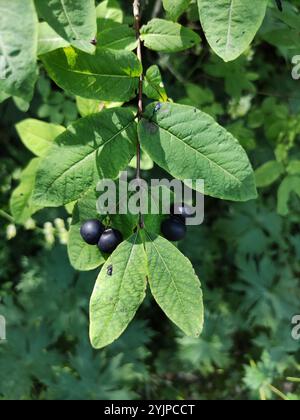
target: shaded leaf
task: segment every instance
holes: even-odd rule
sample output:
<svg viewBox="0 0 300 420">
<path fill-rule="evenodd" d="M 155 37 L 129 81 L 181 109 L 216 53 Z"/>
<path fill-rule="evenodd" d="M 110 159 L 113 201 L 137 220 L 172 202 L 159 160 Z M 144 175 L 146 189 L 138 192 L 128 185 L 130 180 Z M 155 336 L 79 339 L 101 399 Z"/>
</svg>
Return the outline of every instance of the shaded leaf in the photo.
<svg viewBox="0 0 300 420">
<path fill-rule="evenodd" d="M 68 253 L 71 264 L 76 270 L 83 271 L 87 271 L 95 269 L 104 264 L 105 260 L 98 247 L 87 244 L 82 238 L 80 232 L 81 227 L 84 222 L 90 219 L 99 219 L 99 216 L 96 205 L 98 196 L 94 189 L 90 189 L 76 204 L 73 211 L 71 227 L 70 228 L 68 240 Z"/>
<path fill-rule="evenodd" d="M 91 40 L 95 38 L 97 30 L 95 0 L 85 0 L 84 2 L 80 0 L 51 0 L 47 1 L 41 0 L 35 0 L 36 6 L 39 14 L 54 30 L 58 34 L 69 43 L 79 49 L 88 53 L 93 53 L 96 47 L 91 44 Z"/>
<path fill-rule="evenodd" d="M 33 1 L 31 0 L 13 0 L 15 1 L 0 0 L 0 25 L 1 29 L 0 36 L 0 91 L 4 91 L 7 94 L 21 98 L 28 102 L 32 99 L 34 86 L 37 78 L 37 67 L 36 63 L 37 57 L 38 22 Z"/>
<path fill-rule="evenodd" d="M 159 68 L 157 65 L 152 65 L 147 71 L 144 79 L 143 92 L 148 98 L 165 102 L 169 99 L 166 93 L 165 88 Z"/>
<path fill-rule="evenodd" d="M 98 48 L 106 48 L 118 50 L 127 50 L 132 51 L 137 47 L 137 43 L 135 31 L 126 24 L 120 24 L 104 30 L 98 33 L 97 39 L 98 43 Z"/>
</svg>

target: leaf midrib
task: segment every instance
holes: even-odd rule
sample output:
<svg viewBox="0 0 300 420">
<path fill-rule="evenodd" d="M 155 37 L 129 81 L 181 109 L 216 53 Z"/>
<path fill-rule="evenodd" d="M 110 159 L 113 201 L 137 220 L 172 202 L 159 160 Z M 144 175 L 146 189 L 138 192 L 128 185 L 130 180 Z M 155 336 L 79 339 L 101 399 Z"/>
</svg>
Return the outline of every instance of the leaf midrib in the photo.
<svg viewBox="0 0 300 420">
<path fill-rule="evenodd" d="M 114 303 L 111 315 L 105 323 L 102 329 L 102 331 L 105 331 L 107 326 L 108 325 L 109 325 L 115 314 L 116 309 L 120 301 L 120 298 L 119 298 L 125 276 L 128 269 L 129 264 L 132 257 L 134 247 L 135 247 L 137 241 L 138 235 L 136 232 L 134 240 L 131 247 L 130 253 L 126 262 L 124 273 L 120 282 L 117 293 L 118 298 L 116 302 Z"/>
<path fill-rule="evenodd" d="M 178 289 L 172 274 L 164 260 L 164 259 L 158 249 L 150 235 L 146 230 L 145 232 L 150 240 L 152 245 L 155 249 L 158 255 L 159 256 L 168 272 L 171 279 L 171 283 L 173 284 L 174 288 L 180 302 L 180 306 L 183 308 L 185 308 L 184 303 L 181 297 L 181 295 Z M 184 310 L 184 314 L 186 319 L 187 325 L 190 325 L 189 317 L 188 316 Z"/>
<path fill-rule="evenodd" d="M 85 72 L 81 70 L 76 70 L 61 66 L 56 63 L 53 63 L 53 64 L 56 68 L 64 71 L 67 72 L 78 74 L 85 76 L 105 77 L 114 78 L 120 78 L 133 79 L 137 79 L 138 77 L 139 76 L 123 75 L 104 74 L 89 72 Z"/>
<path fill-rule="evenodd" d="M 152 36 L 153 37 L 163 37 L 165 38 L 169 37 L 176 38 L 180 37 L 180 40 L 189 40 L 193 38 L 193 39 L 196 43 L 196 40 L 190 35 L 174 34 L 156 33 L 142 33 L 141 36 L 142 39 L 146 37 L 146 36 L 148 37 Z"/>
<path fill-rule="evenodd" d="M 169 130 L 163 127 L 154 121 L 152 120 L 151 122 L 159 128 L 166 132 L 171 136 L 183 143 L 184 145 L 188 147 L 192 150 L 200 155 L 225 173 L 231 177 L 236 181 L 237 181 L 239 185 L 242 185 L 242 183 L 239 179 L 229 172 L 224 168 L 203 154 L 203 153 L 196 149 L 194 147 L 187 143 Z"/>
<path fill-rule="evenodd" d="M 75 29 L 71 20 L 68 15 L 64 1 L 65 0 L 60 0 L 61 2 L 63 11 L 71 30 L 75 36 L 76 37 L 76 41 L 82 41 L 79 36 L 79 35 Z"/>
<path fill-rule="evenodd" d="M 100 148 L 102 148 L 108 144 L 121 134 L 123 131 L 127 130 L 130 126 L 130 125 L 134 123 L 134 119 L 130 122 L 125 126 L 104 143 L 103 143 L 98 147 L 91 152 L 87 154 L 84 158 L 78 161 L 77 161 L 65 171 L 63 172 L 50 183 L 46 190 L 47 193 L 52 187 L 54 183 L 55 183 L 61 178 L 66 175 L 69 171 L 73 170 L 76 165 L 80 164 L 91 157 L 93 154 L 97 153 Z"/>
<path fill-rule="evenodd" d="M 227 37 L 226 41 L 226 45 L 225 50 L 226 54 L 228 53 L 230 45 L 231 37 L 232 22 L 233 6 L 234 0 L 231 0 L 231 4 L 229 9 L 228 26 Z"/>
</svg>

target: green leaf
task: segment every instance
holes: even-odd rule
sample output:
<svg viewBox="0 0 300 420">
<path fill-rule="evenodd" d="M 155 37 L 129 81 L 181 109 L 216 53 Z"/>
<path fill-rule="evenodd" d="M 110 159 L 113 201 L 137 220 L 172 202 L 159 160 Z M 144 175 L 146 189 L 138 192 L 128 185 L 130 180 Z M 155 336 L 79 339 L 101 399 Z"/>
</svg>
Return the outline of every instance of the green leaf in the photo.
<svg viewBox="0 0 300 420">
<path fill-rule="evenodd" d="M 7 100 L 9 97 L 10 99 L 10 95 L 5 93 L 6 92 L 0 92 L 0 104 Z"/>
<path fill-rule="evenodd" d="M 141 65 L 135 54 L 129 51 L 107 50 L 98 48 L 94 56 L 81 52 L 70 47 L 49 53 L 41 57 L 44 64 L 49 75 L 59 87 L 75 95 L 90 99 L 94 99 L 106 101 L 117 101 L 126 102 L 135 96 L 138 85 L 138 79 L 142 71 Z"/>
<path fill-rule="evenodd" d="M 81 117 L 85 117 L 94 114 L 98 113 L 102 110 L 101 107 L 101 103 L 99 100 L 89 99 L 83 98 L 77 95 L 76 100 L 76 104 Z"/>
<path fill-rule="evenodd" d="M 98 196 L 94 189 L 90 189 L 76 204 L 73 211 L 71 227 L 70 228 L 68 242 L 68 253 L 71 264 L 76 270 L 83 271 L 87 271 L 95 269 L 104 264 L 105 260 L 98 247 L 89 245 L 82 239 L 80 232 L 81 227 L 84 222 L 90 219 L 99 219 L 99 215 L 97 211 L 96 204 Z"/>
<path fill-rule="evenodd" d="M 266 187 L 271 185 L 276 181 L 277 181 L 282 174 L 283 174 L 284 168 L 282 164 L 274 160 L 275 161 L 270 161 L 266 163 L 260 167 L 255 171 L 256 184 L 258 188 Z"/>
<path fill-rule="evenodd" d="M 198 337 L 202 331 L 203 325 L 203 306 L 201 286 L 199 281 L 190 262 L 177 248 L 164 238 L 145 231 L 146 243 L 146 252 L 148 261 L 149 281 L 151 291 L 157 303 L 170 319 L 186 334 L 193 337 Z"/>
<path fill-rule="evenodd" d="M 226 62 L 234 60 L 238 57 L 248 48 L 255 36 L 263 21 L 266 11 L 268 0 L 255 0 L 251 1 L 239 0 L 206 0 L 198 0 L 198 4 L 201 23 L 207 39 L 214 52 L 222 58 Z"/>
<path fill-rule="evenodd" d="M 13 0 L 15 1 L 0 0 L 0 26 L 1 30 L 0 35 L 0 91 L 3 91 L 10 95 L 18 97 L 28 101 L 32 99 L 34 87 L 37 77 L 37 57 L 38 22 L 33 2 L 32 0 Z"/>
<path fill-rule="evenodd" d="M 138 128 L 139 137 L 142 147 L 157 164 L 167 171 L 174 177 L 181 180 L 193 180 L 204 179 L 205 185 L 205 194 L 218 198 L 236 201 L 246 201 L 257 197 L 253 171 L 247 155 L 237 140 L 210 116 L 193 107 L 169 103 L 160 104 L 160 109 L 156 110 L 156 103 L 149 105 Z"/>
<path fill-rule="evenodd" d="M 13 217 L 16 223 L 23 224 L 36 212 L 41 208 L 32 204 L 32 194 L 34 187 L 38 166 L 40 162 L 40 158 L 34 158 L 29 164 L 21 174 L 21 182 L 19 186 L 13 191 L 10 201 L 10 209 Z"/>
<path fill-rule="evenodd" d="M 146 47 L 152 50 L 160 52 L 178 52 L 192 47 L 195 45 L 200 43 L 200 37 L 193 31 L 179 24 L 158 18 L 152 20 L 141 28 L 141 39 L 143 40 Z"/>
<path fill-rule="evenodd" d="M 38 54 L 39 56 L 55 50 L 61 48 L 63 48 L 69 45 L 69 42 L 64 39 L 57 34 L 46 22 L 41 22 L 43 23 L 39 23 L 39 28 L 38 33 L 39 31 L 38 40 Z"/>
<path fill-rule="evenodd" d="M 87 189 L 96 184 L 100 178 L 116 178 L 121 170 L 127 166 L 135 153 L 136 129 L 135 117 L 130 110 L 123 108 L 115 108 L 113 109 L 105 110 L 98 114 L 92 115 L 77 121 L 73 124 L 61 135 L 55 141 L 53 146 L 41 163 L 38 173 L 34 196 L 35 202 L 39 205 L 54 207 L 66 204 L 79 198 Z"/>
<path fill-rule="evenodd" d="M 15 96 L 13 96 L 13 101 L 17 108 L 22 112 L 27 112 L 29 110 L 30 106 L 30 102 L 27 101 L 22 98 Z"/>
<path fill-rule="evenodd" d="M 54 30 L 60 36 L 69 43 L 79 49 L 88 53 L 93 53 L 95 50 L 95 46 L 90 43 L 95 38 L 97 30 L 96 11 L 94 0 L 71 0 L 51 0 L 47 1 L 41 0 L 35 0 L 37 9 L 39 14 Z"/>
<path fill-rule="evenodd" d="M 161 74 L 158 66 L 156 65 L 152 65 L 147 71 L 144 79 L 143 92 L 148 98 L 161 101 L 163 102 L 167 102 L 168 98 L 165 89 Z"/>
<path fill-rule="evenodd" d="M 121 107 L 123 104 L 123 102 L 108 102 L 90 99 L 88 99 L 77 96 L 76 98 L 76 102 L 78 110 L 81 116 L 84 117 L 97 113 L 101 112 L 104 109 L 108 109 L 112 108 Z"/>
<path fill-rule="evenodd" d="M 104 30 L 98 33 L 97 39 L 99 48 L 105 48 L 117 50 L 126 50 L 133 51 L 137 46 L 137 41 L 135 31 L 126 24 L 120 24 Z"/>
<path fill-rule="evenodd" d="M 137 310 L 144 299 L 146 290 L 147 262 L 144 248 L 139 233 L 135 233 L 131 238 L 121 244 L 104 265 L 98 278 L 91 298 L 90 309 L 90 337 L 93 348 L 102 348 L 116 340 L 123 332 L 133 318 Z"/>
<path fill-rule="evenodd" d="M 33 119 L 25 119 L 16 125 L 17 131 L 24 145 L 33 153 L 37 156 L 45 156 L 49 150 L 52 146 L 55 139 L 56 138 L 65 131 L 65 128 L 61 126 L 44 122 L 39 120 Z"/>
<path fill-rule="evenodd" d="M 77 201 L 73 201 L 75 202 L 71 202 L 65 205 L 65 210 L 67 211 L 68 215 L 72 215 L 76 204 L 77 204 Z"/>
<path fill-rule="evenodd" d="M 287 167 L 287 170 L 288 174 L 293 175 L 300 175 L 300 160 L 295 160 L 295 159 L 290 161 Z"/>
<path fill-rule="evenodd" d="M 105 0 L 100 3 L 96 8 L 98 28 L 98 31 L 102 31 L 112 27 L 117 23 L 123 23 L 124 15 L 119 3 L 117 0 Z"/>
<path fill-rule="evenodd" d="M 163 0 L 163 5 L 164 9 L 168 12 L 168 15 L 172 20 L 177 21 L 180 16 L 186 11 L 188 7 L 191 2 L 191 0 Z"/>
<path fill-rule="evenodd" d="M 297 194 L 300 199 L 300 176 L 296 176 L 288 175 L 282 182 L 278 190 L 278 197 L 277 212 L 281 215 L 286 217 L 289 213 L 289 202 L 291 194 L 293 193 Z"/>
</svg>

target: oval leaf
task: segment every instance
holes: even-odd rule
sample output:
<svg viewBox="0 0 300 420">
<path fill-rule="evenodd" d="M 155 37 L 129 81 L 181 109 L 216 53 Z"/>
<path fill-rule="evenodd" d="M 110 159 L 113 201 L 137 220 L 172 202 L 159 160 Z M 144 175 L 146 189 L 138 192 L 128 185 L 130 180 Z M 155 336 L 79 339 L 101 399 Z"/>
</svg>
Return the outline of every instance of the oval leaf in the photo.
<svg viewBox="0 0 300 420">
<path fill-rule="evenodd" d="M 34 187 L 38 166 L 40 162 L 40 158 L 34 158 L 24 170 L 21 174 L 21 181 L 19 186 L 13 191 L 10 202 L 10 209 L 13 217 L 16 223 L 22 224 L 26 223 L 31 216 L 41 208 L 32 204 L 32 195 Z"/>
<path fill-rule="evenodd" d="M 44 122 L 39 120 L 33 119 L 25 119 L 16 125 L 17 131 L 24 145 L 33 153 L 38 156 L 45 156 L 46 154 L 53 145 L 54 140 L 61 134 L 65 131 L 65 128 L 61 126 Z"/>
<path fill-rule="evenodd" d="M 205 183 L 205 194 L 218 198 L 236 201 L 245 201 L 257 197 L 253 171 L 247 155 L 236 139 L 222 127 L 210 116 L 193 107 L 164 102 L 157 111 L 156 103 L 149 105 L 143 118 L 139 125 L 139 136 L 142 147 L 156 163 L 176 178 L 184 181 L 204 179 Z"/>
<path fill-rule="evenodd" d="M 0 0 L 0 90 L 6 93 L 23 99 L 26 101 L 30 101 L 33 95 L 34 86 L 37 76 L 37 67 L 36 63 L 37 59 L 38 22 L 33 1 L 31 0 L 13 0 L 15 1 Z"/>
<path fill-rule="evenodd" d="M 144 79 L 143 92 L 148 98 L 158 100 L 165 102 L 169 99 L 166 93 L 165 88 L 160 71 L 159 67 L 156 65 L 152 65 L 147 71 Z"/>
<path fill-rule="evenodd" d="M 89 53 L 93 53 L 95 51 L 95 47 L 90 43 L 95 38 L 97 30 L 96 10 L 94 0 L 47 0 L 35 0 L 37 9 L 40 16 L 65 40 L 77 48 Z"/>
<path fill-rule="evenodd" d="M 127 51 L 110 50 L 98 48 L 95 55 L 92 56 L 69 47 L 52 52 L 41 57 L 41 59 L 49 75 L 59 87 L 75 95 L 90 99 L 94 99 L 108 101 L 119 101 L 126 102 L 136 95 L 136 90 L 138 86 L 138 79 L 142 71 L 141 64 L 134 53 Z"/>
<path fill-rule="evenodd" d="M 136 134 L 136 128 L 135 117 L 129 109 L 115 108 L 102 111 L 101 113 L 89 116 L 74 123 L 61 135 L 55 141 L 53 146 L 39 167 L 34 195 L 35 202 L 39 205 L 54 207 L 66 204 L 77 199 L 89 188 L 102 178 L 116 178 L 121 170 L 125 168 L 131 160 L 135 152 Z"/>
<path fill-rule="evenodd" d="M 222 58 L 226 62 L 234 60 L 242 54 L 246 50 L 253 40 L 256 33 L 262 24 L 266 11 L 268 0 L 255 0 L 251 1 L 239 0 L 198 0 L 198 4 L 201 22 L 204 32 L 209 43 L 214 52 Z"/>
<path fill-rule="evenodd" d="M 164 238 L 147 232 L 145 232 L 146 242 L 146 252 L 148 261 L 149 281 L 151 291 L 157 303 L 170 319 L 187 335 L 195 337 L 199 336 L 203 327 L 203 304 L 201 286 L 198 278 L 190 262 L 177 248 Z"/>
<path fill-rule="evenodd" d="M 278 180 L 280 176 L 284 173 L 284 168 L 282 164 L 282 163 L 275 161 L 270 161 L 259 167 L 255 172 L 256 184 L 258 188 L 266 187 L 271 185 L 276 181 Z"/>
<path fill-rule="evenodd" d="M 284 178 L 284 179 L 280 185 L 278 191 L 278 197 L 277 210 L 278 214 L 283 215 L 281 216 L 286 216 L 288 215 L 290 211 L 289 206 L 289 201 L 291 197 L 291 194 L 294 193 L 300 198 L 300 176 L 292 175 L 288 175 L 288 176 Z"/>
<path fill-rule="evenodd" d="M 145 298 L 147 269 L 147 263 L 145 251 L 138 232 L 126 241 L 121 244 L 111 256 L 104 265 L 98 278 L 91 298 L 90 309 L 90 338 L 93 347 L 99 349 L 115 341 L 122 333 L 133 318 L 138 308 Z"/>
<path fill-rule="evenodd" d="M 192 47 L 195 45 L 200 43 L 200 37 L 195 32 L 177 23 L 155 18 L 141 28 L 141 38 L 147 48 L 160 52 L 175 52 L 184 50 Z"/>
<path fill-rule="evenodd" d="M 137 43 L 135 31 L 126 24 L 119 24 L 121 25 L 116 24 L 115 26 L 106 29 L 98 33 L 97 39 L 99 48 L 106 48 L 118 50 L 127 50 L 132 51 L 137 47 Z"/>
</svg>

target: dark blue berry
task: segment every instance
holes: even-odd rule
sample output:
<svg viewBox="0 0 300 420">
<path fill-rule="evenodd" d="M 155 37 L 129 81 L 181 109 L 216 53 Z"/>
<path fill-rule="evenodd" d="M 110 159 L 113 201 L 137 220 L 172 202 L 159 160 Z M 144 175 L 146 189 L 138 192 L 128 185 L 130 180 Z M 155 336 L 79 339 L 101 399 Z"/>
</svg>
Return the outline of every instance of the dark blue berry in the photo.
<svg viewBox="0 0 300 420">
<path fill-rule="evenodd" d="M 161 226 L 161 231 L 165 238 L 169 240 L 170 241 L 176 242 L 181 240 L 185 237 L 187 230 L 185 224 L 182 220 L 177 217 L 173 216 L 163 222 Z"/>
<path fill-rule="evenodd" d="M 89 244 L 92 245 L 96 245 L 105 229 L 105 228 L 99 220 L 93 219 L 85 222 L 82 226 L 80 230 L 81 235 L 84 241 Z"/>
<path fill-rule="evenodd" d="M 111 254 L 118 246 L 123 240 L 122 233 L 115 229 L 107 229 L 102 234 L 98 243 L 98 246 L 101 252 L 108 254 Z"/>
</svg>

